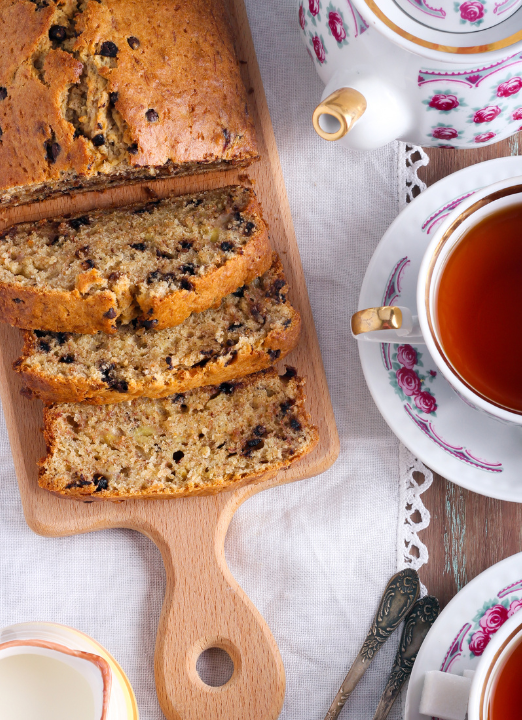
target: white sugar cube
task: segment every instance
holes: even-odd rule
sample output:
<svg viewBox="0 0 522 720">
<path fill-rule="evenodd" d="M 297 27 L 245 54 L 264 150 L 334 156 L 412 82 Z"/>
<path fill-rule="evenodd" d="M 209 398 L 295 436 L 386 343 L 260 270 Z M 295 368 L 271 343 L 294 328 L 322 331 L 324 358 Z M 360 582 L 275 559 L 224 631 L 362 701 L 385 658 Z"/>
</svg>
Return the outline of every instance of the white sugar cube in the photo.
<svg viewBox="0 0 522 720">
<path fill-rule="evenodd" d="M 473 680 L 474 674 L 475 676 L 475 672 L 474 670 L 470 670 L 466 669 L 463 672 L 463 677 Z"/>
<path fill-rule="evenodd" d="M 442 720 L 465 720 L 471 684 L 471 679 L 438 671 L 429 671 L 425 675 L 420 707 L 420 713 L 431 717 L 436 717 Z"/>
</svg>

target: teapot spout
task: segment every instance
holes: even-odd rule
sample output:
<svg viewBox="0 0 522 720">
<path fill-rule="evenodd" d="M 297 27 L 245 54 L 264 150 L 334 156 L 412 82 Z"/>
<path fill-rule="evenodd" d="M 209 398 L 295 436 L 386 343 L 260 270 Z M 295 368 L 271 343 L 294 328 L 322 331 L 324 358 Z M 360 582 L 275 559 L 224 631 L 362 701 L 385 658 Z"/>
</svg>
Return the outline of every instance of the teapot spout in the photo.
<svg viewBox="0 0 522 720">
<path fill-rule="evenodd" d="M 333 92 L 315 108 L 312 119 L 314 128 L 319 136 L 326 140 L 333 141 L 339 140 L 347 134 L 367 109 L 367 103 L 365 98 L 359 91 L 349 87 L 343 87 Z"/>
<path fill-rule="evenodd" d="M 354 68 L 351 72 L 341 71 L 335 74 L 326 87 L 321 101 L 313 113 L 313 124 L 316 131 L 323 139 L 334 141 L 356 150 L 374 150 L 392 141 L 405 139 L 415 125 L 412 108 L 396 83 L 388 78 L 381 78 L 372 74 L 370 68 Z"/>
</svg>

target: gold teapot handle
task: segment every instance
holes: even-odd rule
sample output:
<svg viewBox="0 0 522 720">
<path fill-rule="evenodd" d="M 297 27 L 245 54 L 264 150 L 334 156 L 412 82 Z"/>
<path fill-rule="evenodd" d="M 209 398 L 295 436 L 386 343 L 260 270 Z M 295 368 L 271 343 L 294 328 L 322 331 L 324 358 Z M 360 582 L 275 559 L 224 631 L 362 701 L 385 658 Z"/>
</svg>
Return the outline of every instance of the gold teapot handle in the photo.
<svg viewBox="0 0 522 720">
<path fill-rule="evenodd" d="M 330 95 L 315 108 L 313 115 L 313 122 L 314 128 L 320 137 L 326 140 L 333 141 L 337 140 L 343 137 L 347 134 L 356 122 L 364 113 L 367 107 L 367 103 L 365 97 L 358 91 L 352 88 L 345 87 L 337 90 Z M 339 123 L 339 128 L 329 132 L 321 127 L 320 122 L 320 118 L 325 115 L 329 116 Z"/>
</svg>

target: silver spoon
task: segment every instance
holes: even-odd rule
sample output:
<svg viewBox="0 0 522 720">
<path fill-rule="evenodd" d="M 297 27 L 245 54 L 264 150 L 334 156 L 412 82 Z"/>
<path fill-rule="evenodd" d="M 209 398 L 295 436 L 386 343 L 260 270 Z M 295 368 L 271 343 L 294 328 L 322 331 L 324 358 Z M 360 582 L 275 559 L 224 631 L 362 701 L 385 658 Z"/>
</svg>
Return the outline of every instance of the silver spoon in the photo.
<svg viewBox="0 0 522 720">
<path fill-rule="evenodd" d="M 344 680 L 324 720 L 336 720 L 348 698 L 367 669 L 378 651 L 395 630 L 413 606 L 419 596 L 420 588 L 420 582 L 417 572 L 411 569 L 405 569 L 394 575 L 387 585 L 371 627 L 365 640 L 356 658 Z"/>
<path fill-rule="evenodd" d="M 377 707 L 373 720 L 385 720 L 389 713 L 402 687 L 410 675 L 419 650 L 426 636 L 440 613 L 439 601 L 434 596 L 426 596 L 416 602 L 411 611 L 406 618 L 401 638 L 393 666 L 388 679 L 387 684 Z"/>
</svg>

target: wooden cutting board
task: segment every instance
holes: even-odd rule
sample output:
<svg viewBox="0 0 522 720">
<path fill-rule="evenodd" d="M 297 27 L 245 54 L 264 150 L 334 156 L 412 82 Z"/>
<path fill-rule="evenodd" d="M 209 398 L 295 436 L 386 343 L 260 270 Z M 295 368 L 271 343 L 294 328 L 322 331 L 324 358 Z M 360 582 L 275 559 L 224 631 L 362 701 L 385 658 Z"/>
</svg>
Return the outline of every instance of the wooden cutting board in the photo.
<svg viewBox="0 0 522 720">
<path fill-rule="evenodd" d="M 0 229 L 11 223 L 149 199 L 146 188 L 151 186 L 158 196 L 191 192 L 237 182 L 252 183 L 263 207 L 273 246 L 280 254 L 290 288 L 289 298 L 301 313 L 303 329 L 299 345 L 281 364 L 294 365 L 307 379 L 307 403 L 314 423 L 319 427 L 320 441 L 313 453 L 274 478 L 216 496 L 169 500 L 85 504 L 56 497 L 37 487 L 36 461 L 46 453 L 42 433 L 42 405 L 21 396 L 18 376 L 10 369 L 22 346 L 19 330 L 0 324 L 0 390 L 26 522 L 36 533 L 46 536 L 61 536 L 114 527 L 131 528 L 148 536 L 160 549 L 166 569 L 167 588 L 158 630 L 155 657 L 156 686 L 160 705 L 168 720 L 270 720 L 280 714 L 285 688 L 284 671 L 277 646 L 264 620 L 231 575 L 224 557 L 224 538 L 234 512 L 248 497 L 269 487 L 316 475 L 328 469 L 339 453 L 339 442 L 272 128 L 243 0 L 229 0 L 237 47 L 252 114 L 255 121 L 262 160 L 250 169 L 168 180 L 45 201 L 32 207 L 20 207 L 0 213 Z M 205 649 L 217 646 L 227 651 L 234 663 L 234 673 L 226 685 L 215 688 L 203 683 L 196 671 L 196 660 Z"/>
</svg>

